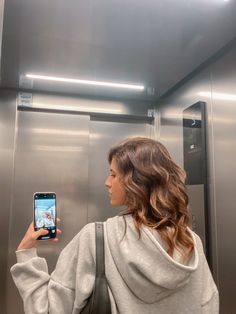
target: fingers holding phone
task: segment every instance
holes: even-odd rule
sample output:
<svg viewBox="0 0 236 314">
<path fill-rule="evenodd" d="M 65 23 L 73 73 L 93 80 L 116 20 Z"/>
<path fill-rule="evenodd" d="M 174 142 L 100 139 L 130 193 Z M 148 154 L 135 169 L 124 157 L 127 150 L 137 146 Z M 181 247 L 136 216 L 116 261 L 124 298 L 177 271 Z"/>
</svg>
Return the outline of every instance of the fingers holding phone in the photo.
<svg viewBox="0 0 236 314">
<path fill-rule="evenodd" d="M 36 231 L 34 230 L 34 226 L 33 222 L 32 222 L 29 227 L 23 238 L 18 247 L 17 250 L 28 249 L 35 247 L 36 247 L 37 243 L 37 241 L 38 237 L 46 235 L 48 232 L 47 230 L 43 229 Z"/>
<path fill-rule="evenodd" d="M 27 231 L 19 245 L 17 249 L 18 250 L 29 249 L 37 246 L 38 242 L 38 238 L 39 238 L 48 234 L 48 230 L 46 229 L 40 229 L 36 231 L 34 229 L 34 223 L 32 222 L 29 227 Z M 58 238 L 53 238 L 52 240 L 53 242 L 57 242 L 58 240 Z M 61 234 L 62 233 L 60 229 L 57 229 L 57 234 Z M 60 221 L 57 217 L 57 223 Z"/>
</svg>

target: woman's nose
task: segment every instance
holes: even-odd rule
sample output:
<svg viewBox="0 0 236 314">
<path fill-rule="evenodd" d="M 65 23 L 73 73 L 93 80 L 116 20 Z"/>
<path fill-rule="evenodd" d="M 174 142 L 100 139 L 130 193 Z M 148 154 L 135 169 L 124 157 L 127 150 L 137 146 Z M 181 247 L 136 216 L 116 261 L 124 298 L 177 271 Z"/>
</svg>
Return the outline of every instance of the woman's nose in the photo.
<svg viewBox="0 0 236 314">
<path fill-rule="evenodd" d="M 111 186 L 110 183 L 109 177 L 108 176 L 105 182 L 105 186 L 109 188 Z"/>
<path fill-rule="evenodd" d="M 106 178 L 105 185 L 107 188 L 107 180 Z"/>
</svg>

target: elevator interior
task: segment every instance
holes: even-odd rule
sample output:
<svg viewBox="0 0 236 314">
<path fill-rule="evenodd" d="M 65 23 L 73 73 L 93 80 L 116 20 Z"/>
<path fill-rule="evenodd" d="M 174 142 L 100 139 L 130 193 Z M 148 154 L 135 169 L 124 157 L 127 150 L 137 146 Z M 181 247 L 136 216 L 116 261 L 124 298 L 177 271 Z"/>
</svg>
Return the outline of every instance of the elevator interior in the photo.
<svg viewBox="0 0 236 314">
<path fill-rule="evenodd" d="M 0 45 L 1 49 L 0 114 L 0 174 L 1 180 L 0 231 L 0 307 L 3 314 L 23 313 L 21 301 L 9 275 L 9 268 L 15 261 L 14 250 L 32 218 L 32 196 L 35 191 L 54 190 L 58 196 L 58 207 L 63 236 L 57 247 L 44 244 L 40 245 L 40 254 L 48 258 L 50 271 L 54 267 L 58 254 L 65 245 L 87 222 L 105 219 L 116 214 L 118 210 L 110 207 L 105 191 L 104 182 L 108 172 L 107 153 L 109 147 L 123 138 L 140 135 L 156 138 L 163 141 L 179 165 L 184 166 L 184 149 L 183 116 L 185 110 L 200 101 L 205 103 L 206 110 L 205 125 L 206 154 L 204 160 L 208 166 L 204 183 L 188 184 L 193 219 L 192 223 L 202 238 L 215 279 L 219 287 L 223 314 L 233 313 L 236 306 L 233 295 L 236 278 L 234 267 L 236 257 L 230 244 L 236 235 L 234 229 L 234 189 L 236 176 L 233 157 L 236 148 L 234 136 L 235 132 L 236 40 L 236 5 L 234 1 L 219 0 L 155 1 L 138 2 L 133 0 L 112 2 L 107 0 L 88 1 L 84 2 L 71 0 L 32 1 L 26 0 L 0 0 Z M 108 81 L 123 83 L 145 84 L 142 92 L 40 80 L 26 78 L 26 72 L 68 78 Z"/>
</svg>

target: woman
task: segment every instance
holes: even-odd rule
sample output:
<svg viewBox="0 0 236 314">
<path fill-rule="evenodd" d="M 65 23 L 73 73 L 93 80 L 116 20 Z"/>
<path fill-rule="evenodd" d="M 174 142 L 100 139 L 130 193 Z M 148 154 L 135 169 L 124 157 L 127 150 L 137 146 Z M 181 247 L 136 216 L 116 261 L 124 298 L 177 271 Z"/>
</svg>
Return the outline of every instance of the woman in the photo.
<svg viewBox="0 0 236 314">
<path fill-rule="evenodd" d="M 112 148 L 109 154 L 110 174 L 105 183 L 109 193 L 111 204 L 115 206 L 125 205 L 126 209 L 121 215 L 109 219 L 104 223 L 105 257 L 106 274 L 112 309 L 112 313 L 130 314 L 134 313 L 139 314 L 167 314 L 176 313 L 181 314 L 218 313 L 218 292 L 208 267 L 204 254 L 200 238 L 192 231 L 188 227 L 189 214 L 188 209 L 188 199 L 184 182 L 185 176 L 184 171 L 174 163 L 165 147 L 159 142 L 146 138 L 131 138 Z M 83 228 L 61 253 L 55 270 L 50 276 L 47 271 L 47 265 L 45 260 L 37 256 L 35 247 L 37 237 L 46 233 L 45 229 L 34 232 L 31 224 L 16 253 L 18 262 L 11 270 L 15 282 L 23 299 L 26 313 L 79 313 L 84 306 L 93 288 L 95 273 L 95 232 L 94 223 L 90 223 Z"/>
</svg>

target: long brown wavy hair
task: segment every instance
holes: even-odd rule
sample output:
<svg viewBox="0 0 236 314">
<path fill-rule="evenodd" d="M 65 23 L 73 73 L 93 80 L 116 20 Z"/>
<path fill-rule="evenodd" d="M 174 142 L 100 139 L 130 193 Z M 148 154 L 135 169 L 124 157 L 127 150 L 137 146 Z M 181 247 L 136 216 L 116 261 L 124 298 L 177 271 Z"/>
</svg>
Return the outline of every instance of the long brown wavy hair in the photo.
<svg viewBox="0 0 236 314">
<path fill-rule="evenodd" d="M 158 231 L 160 235 L 168 247 L 168 255 L 173 256 L 174 249 L 178 250 L 184 258 L 189 258 L 195 244 L 187 227 L 189 222 L 188 198 L 184 181 L 186 176 L 184 170 L 179 167 L 173 160 L 164 145 L 157 141 L 149 138 L 136 137 L 128 139 L 111 148 L 108 157 L 109 163 L 115 159 L 124 187 L 126 194 L 125 206 L 127 207 L 123 214 L 131 214 L 134 220 L 135 225 L 140 237 L 142 224 Z"/>
</svg>

